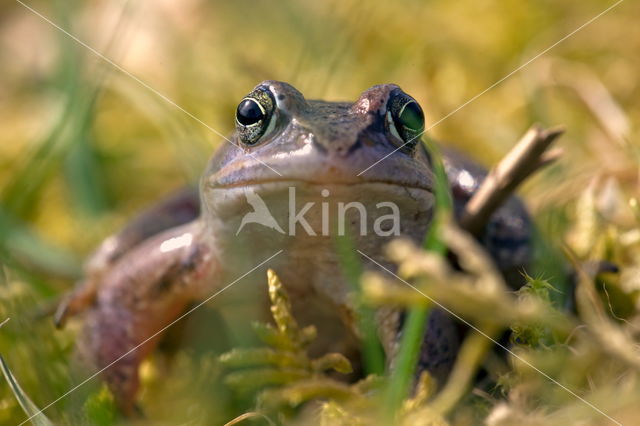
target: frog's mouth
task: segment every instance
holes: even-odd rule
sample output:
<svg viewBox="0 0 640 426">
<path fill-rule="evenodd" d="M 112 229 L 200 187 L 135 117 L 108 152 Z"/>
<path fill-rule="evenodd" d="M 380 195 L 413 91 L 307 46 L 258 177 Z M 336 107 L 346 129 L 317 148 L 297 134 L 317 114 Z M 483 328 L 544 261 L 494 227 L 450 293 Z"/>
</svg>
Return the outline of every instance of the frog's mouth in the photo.
<svg viewBox="0 0 640 426">
<path fill-rule="evenodd" d="M 292 203 L 293 200 L 323 203 L 359 203 L 368 208 L 379 203 L 389 202 L 397 205 L 399 209 L 413 212 L 418 204 L 423 204 L 426 200 L 429 205 L 433 197 L 433 189 L 427 185 L 409 185 L 391 180 L 349 181 L 335 181 L 300 179 L 283 179 L 274 179 L 247 180 L 221 185 L 212 183 L 206 192 L 204 201 L 220 213 L 240 214 L 242 209 L 247 204 L 247 193 L 256 194 L 268 204 L 275 205 Z"/>
<path fill-rule="evenodd" d="M 220 189 L 277 184 L 281 185 L 296 184 L 320 186 L 336 185 L 356 187 L 362 184 L 377 184 L 413 188 L 433 192 L 433 175 L 426 160 L 402 155 L 386 157 L 388 151 L 362 150 L 345 157 L 328 156 L 313 150 L 296 156 L 290 153 L 285 156 L 271 155 L 264 162 L 252 157 L 244 157 L 226 164 L 214 173 L 208 175 L 204 183 L 210 188 Z M 308 145 L 298 151 L 303 151 Z M 384 163 L 378 164 L 383 159 Z"/>
<path fill-rule="evenodd" d="M 312 206 L 309 215 L 323 215 L 322 207 L 334 213 L 340 208 L 350 205 L 355 209 L 366 210 L 369 216 L 381 213 L 380 206 L 385 205 L 396 210 L 402 219 L 430 213 L 433 207 L 434 197 L 432 189 L 427 186 L 410 186 L 391 181 L 337 182 L 291 179 L 264 179 L 262 180 L 250 180 L 224 185 L 211 185 L 210 190 L 204 192 L 204 202 L 209 210 L 219 219 L 232 222 L 241 218 L 248 212 L 254 211 L 256 207 L 255 201 L 257 195 L 257 203 L 264 206 L 277 218 L 288 218 L 308 205 Z"/>
<path fill-rule="evenodd" d="M 384 185 L 410 189 L 422 190 L 433 194 L 433 189 L 431 185 L 392 180 L 355 180 L 351 181 L 343 180 L 323 180 L 280 178 L 273 178 L 271 179 L 249 180 L 222 183 L 214 182 L 209 182 L 210 189 L 219 190 L 241 188 L 258 188 L 262 186 L 276 188 L 280 186 L 299 186 L 304 185 L 320 187 L 338 186 L 353 187 L 372 185 Z"/>
</svg>

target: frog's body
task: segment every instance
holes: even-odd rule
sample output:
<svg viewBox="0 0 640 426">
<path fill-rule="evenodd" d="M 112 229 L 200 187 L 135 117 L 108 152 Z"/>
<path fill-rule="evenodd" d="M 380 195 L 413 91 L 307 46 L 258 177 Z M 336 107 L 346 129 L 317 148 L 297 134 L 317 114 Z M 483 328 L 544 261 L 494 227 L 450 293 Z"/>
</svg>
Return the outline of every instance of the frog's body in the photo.
<svg viewBox="0 0 640 426">
<path fill-rule="evenodd" d="M 397 233 L 420 243 L 428 229 L 433 215 L 433 176 L 430 156 L 417 137 L 422 130 L 422 113 L 416 102 L 394 85 L 375 86 L 364 92 L 354 104 L 305 100 L 301 93 L 285 83 L 265 81 L 239 104 L 236 120 L 237 132 L 215 153 L 201 181 L 199 194 L 186 190 L 142 215 L 122 232 L 106 240 L 89 262 L 85 280 L 59 310 L 58 321 L 86 309 L 86 328 L 80 346 L 98 368 L 110 367 L 102 373 L 124 411 L 131 412 L 138 383 L 138 366 L 161 337 L 157 333 L 185 312 L 189 305 L 225 291 L 221 298 L 233 309 L 244 309 L 254 320 L 267 310 L 263 271 L 268 267 L 275 269 L 291 294 L 295 314 L 302 324 L 316 324 L 320 338 L 311 351 L 339 351 L 357 358 L 358 340 L 346 283 L 335 248 L 336 212 L 342 202 L 345 232 L 360 251 L 385 264 L 381 248 Z M 519 201 L 513 199 L 494 215 L 484 241 L 507 276 L 525 265 L 530 257 L 528 216 Z M 432 316 L 421 364 L 441 379 L 448 373 L 458 345 L 457 329 L 450 318 L 440 314 Z M 457 207 L 462 206 L 475 189 L 484 172 L 453 156 L 445 159 Z M 378 318 L 381 340 L 389 358 L 393 357 L 400 319 L 397 312 L 380 311 Z M 267 226 L 244 219 L 257 212 L 255 194 L 278 222 Z M 314 203 L 302 216 L 308 227 L 301 222 L 290 224 L 291 213 L 300 213 L 308 203 Z M 398 224 L 388 217 L 391 211 L 386 203 L 394 203 L 400 214 Z M 364 207 L 365 217 L 359 207 L 343 208 L 355 200 Z"/>
</svg>

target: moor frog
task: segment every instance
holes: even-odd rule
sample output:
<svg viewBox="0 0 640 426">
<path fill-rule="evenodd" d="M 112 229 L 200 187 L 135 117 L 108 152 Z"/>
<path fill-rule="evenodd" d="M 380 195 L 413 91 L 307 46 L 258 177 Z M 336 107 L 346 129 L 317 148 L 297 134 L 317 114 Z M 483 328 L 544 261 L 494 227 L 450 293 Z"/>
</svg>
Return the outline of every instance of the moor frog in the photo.
<svg viewBox="0 0 640 426">
<path fill-rule="evenodd" d="M 210 160 L 197 191 L 184 190 L 142 214 L 121 232 L 105 240 L 87 264 L 84 280 L 60 307 L 56 320 L 61 325 L 69 316 L 84 313 L 84 331 L 78 340 L 82 351 L 102 373 L 123 411 L 131 413 L 139 384 L 138 365 L 157 345 L 162 330 L 195 303 L 210 299 L 212 307 L 239 312 L 249 323 L 268 308 L 264 271 L 269 267 L 278 273 L 290 294 L 296 318 L 303 324 L 317 325 L 319 338 L 309 350 L 319 352 L 338 351 L 357 361 L 359 343 L 346 283 L 332 236 L 340 224 L 356 248 L 384 264 L 384 243 L 399 234 L 420 243 L 429 228 L 434 206 L 432 159 L 419 137 L 424 128 L 424 114 L 416 101 L 394 84 L 378 85 L 364 91 L 355 102 L 331 102 L 308 100 L 289 84 L 266 80 L 240 101 L 236 113 L 236 130 Z M 495 212 L 481 240 L 511 284 L 519 285 L 519 270 L 529 262 L 531 254 L 530 220 L 520 200 L 512 198 Z M 441 381 L 452 367 L 460 338 L 454 320 L 438 310 L 430 316 L 419 364 Z M 485 174 L 482 169 L 452 153 L 444 158 L 456 210 L 460 211 Z M 393 359 L 402 315 L 397 313 L 377 316 L 380 337 L 389 361 Z M 269 211 L 268 220 L 243 220 L 249 214 L 258 214 L 263 207 Z M 342 206 L 343 218 L 328 218 Z M 364 268 L 376 268 L 363 257 Z M 211 330 L 211 338 L 215 340 L 217 330 Z"/>
</svg>

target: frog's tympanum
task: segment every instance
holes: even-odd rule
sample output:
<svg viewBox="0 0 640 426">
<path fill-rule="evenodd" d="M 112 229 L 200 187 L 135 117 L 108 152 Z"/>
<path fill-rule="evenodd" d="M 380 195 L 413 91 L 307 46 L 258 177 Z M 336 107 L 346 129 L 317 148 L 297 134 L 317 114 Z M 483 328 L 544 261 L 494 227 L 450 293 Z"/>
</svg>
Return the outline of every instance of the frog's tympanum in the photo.
<svg viewBox="0 0 640 426">
<path fill-rule="evenodd" d="M 184 190 L 142 214 L 121 232 L 105 240 L 87 264 L 84 280 L 60 307 L 56 319 L 60 325 L 70 316 L 83 312 L 84 330 L 79 339 L 79 351 L 99 369 L 109 366 L 102 374 L 124 412 L 131 413 L 139 385 L 138 372 L 141 361 L 156 347 L 164 329 L 194 305 L 208 299 L 215 310 L 236 314 L 230 328 L 262 318 L 268 311 L 265 281 L 266 267 L 276 270 L 290 294 L 296 318 L 303 324 L 315 324 L 319 337 L 310 350 L 319 353 L 339 351 L 357 362 L 359 343 L 350 293 L 337 252 L 335 235 L 346 234 L 354 247 L 391 269 L 382 252 L 386 242 L 400 235 L 420 243 L 429 229 L 434 205 L 432 159 L 419 137 L 425 126 L 420 104 L 394 84 L 378 85 L 364 91 L 355 102 L 329 102 L 307 99 L 289 84 L 266 80 L 240 101 L 235 114 L 236 130 L 210 160 L 197 191 Z M 513 197 L 494 214 L 481 240 L 511 284 L 519 286 L 519 270 L 527 264 L 531 253 L 529 218 L 521 203 Z M 419 363 L 441 382 L 446 377 L 456 356 L 460 338 L 458 325 L 443 312 L 436 311 L 430 316 Z M 444 158 L 457 213 L 475 190 L 485 171 L 453 153 Z M 379 335 L 391 366 L 395 352 L 403 314 L 381 311 L 377 316 Z M 364 268 L 380 268 L 362 256 Z M 211 328 L 211 340 L 222 332 Z"/>
</svg>

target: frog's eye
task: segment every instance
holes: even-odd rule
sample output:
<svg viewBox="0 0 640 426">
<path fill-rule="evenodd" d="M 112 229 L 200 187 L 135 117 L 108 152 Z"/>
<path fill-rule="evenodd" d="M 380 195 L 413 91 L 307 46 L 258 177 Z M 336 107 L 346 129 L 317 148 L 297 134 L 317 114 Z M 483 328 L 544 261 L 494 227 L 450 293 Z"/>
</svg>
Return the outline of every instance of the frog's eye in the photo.
<svg viewBox="0 0 640 426">
<path fill-rule="evenodd" d="M 422 110 L 418 103 L 412 98 L 403 92 L 399 91 L 392 95 L 388 102 L 387 113 L 387 123 L 390 133 L 401 141 L 409 148 L 413 147 L 418 143 L 419 137 L 424 130 L 424 115 Z"/>
<path fill-rule="evenodd" d="M 236 127 L 240 140 L 246 145 L 251 146 L 257 144 L 261 138 L 271 132 L 275 126 L 274 101 L 270 92 L 260 88 L 255 90 L 244 98 L 239 104 L 236 111 Z"/>
<path fill-rule="evenodd" d="M 262 106 L 258 102 L 253 99 L 245 99 L 238 105 L 236 113 L 236 117 L 239 123 L 244 126 L 250 126 L 258 123 L 263 120 L 266 114 Z"/>
</svg>

